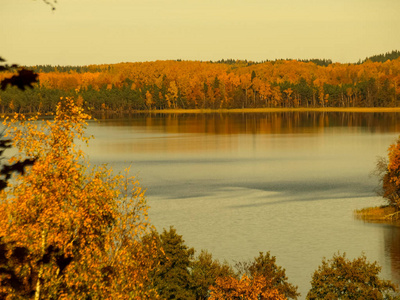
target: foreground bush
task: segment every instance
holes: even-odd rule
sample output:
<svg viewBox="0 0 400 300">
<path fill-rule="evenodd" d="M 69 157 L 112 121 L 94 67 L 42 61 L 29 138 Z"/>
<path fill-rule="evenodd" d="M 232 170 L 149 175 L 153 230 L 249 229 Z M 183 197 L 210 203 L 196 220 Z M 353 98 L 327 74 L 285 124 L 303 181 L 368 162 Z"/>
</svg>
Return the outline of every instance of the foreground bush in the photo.
<svg viewBox="0 0 400 300">
<path fill-rule="evenodd" d="M 307 295 L 307 299 L 393 299 L 394 293 L 397 289 L 394 284 L 389 281 L 380 279 L 378 276 L 382 268 L 376 262 L 372 263 L 368 262 L 364 255 L 351 261 L 347 259 L 345 254 L 337 253 L 329 260 L 323 259 L 322 263 L 314 273 L 311 283 L 312 287 Z"/>
<path fill-rule="evenodd" d="M 287 299 L 277 289 L 271 286 L 270 280 L 261 275 L 258 275 L 250 279 L 246 274 L 239 279 L 232 277 L 218 278 L 215 285 L 211 287 L 211 291 L 210 300 L 234 300 L 238 299 L 259 300 L 282 300 Z"/>
<path fill-rule="evenodd" d="M 276 257 L 271 255 L 269 251 L 265 253 L 260 252 L 258 257 L 255 257 L 253 261 L 243 262 L 237 264 L 236 267 L 238 270 L 240 276 L 244 274 L 249 276 L 252 278 L 265 278 L 264 286 L 272 289 L 276 289 L 281 294 L 290 299 L 297 299 L 300 295 L 297 291 L 298 287 L 293 285 L 289 283 L 284 268 L 276 264 Z"/>
</svg>

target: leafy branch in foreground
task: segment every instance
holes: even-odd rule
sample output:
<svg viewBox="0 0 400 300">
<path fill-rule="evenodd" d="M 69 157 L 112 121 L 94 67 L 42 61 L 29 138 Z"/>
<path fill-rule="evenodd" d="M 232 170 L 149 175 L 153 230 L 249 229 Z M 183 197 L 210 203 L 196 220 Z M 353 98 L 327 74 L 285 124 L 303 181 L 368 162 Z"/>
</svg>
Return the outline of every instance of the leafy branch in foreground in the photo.
<svg viewBox="0 0 400 300">
<path fill-rule="evenodd" d="M 25 90 L 26 87 L 33 88 L 33 83 L 38 82 L 38 74 L 33 71 L 23 68 L 19 68 L 18 64 L 7 65 L 9 64 L 4 64 L 5 60 L 0 56 L 0 62 L 3 65 L 0 65 L 0 72 L 8 71 L 11 72 L 17 70 L 17 74 L 12 76 L 9 78 L 5 78 L 0 81 L 0 88 L 3 92 L 7 87 L 8 85 L 12 86 L 16 86 L 19 90 Z"/>
<path fill-rule="evenodd" d="M 16 86 L 19 90 L 25 90 L 25 87 L 33 88 L 33 83 L 37 82 L 38 75 L 32 71 L 21 68 L 18 72 L 18 75 L 14 75 L 10 78 L 5 78 L 0 81 L 0 87 L 3 92 L 6 89 L 8 85 L 12 86 Z M 15 162 L 11 165 L 2 165 L 0 171 L 0 191 L 4 189 L 7 185 L 7 181 L 11 178 L 12 173 L 16 172 L 24 175 L 24 168 L 33 164 L 35 160 L 34 158 L 30 158 Z M 3 155 L 5 150 L 11 148 L 11 140 L 7 139 L 0 139 L 0 160 L 3 159 Z M 0 72 L 11 71 L 19 66 L 15 64 L 11 65 L 4 64 L 5 60 L 0 56 Z"/>
</svg>

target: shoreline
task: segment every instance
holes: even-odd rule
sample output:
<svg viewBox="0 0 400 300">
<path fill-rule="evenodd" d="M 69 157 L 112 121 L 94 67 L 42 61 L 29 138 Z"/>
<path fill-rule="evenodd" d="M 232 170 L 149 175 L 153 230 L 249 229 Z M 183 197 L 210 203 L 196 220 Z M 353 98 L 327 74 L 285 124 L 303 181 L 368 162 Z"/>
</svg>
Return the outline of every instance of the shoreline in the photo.
<svg viewBox="0 0 400 300">
<path fill-rule="evenodd" d="M 383 205 L 384 206 L 368 207 L 354 211 L 354 217 L 365 222 L 372 223 L 387 224 L 389 225 L 400 226 L 400 211 L 396 210 L 393 206 Z"/>
<path fill-rule="evenodd" d="M 335 107 L 328 107 L 324 108 L 255 108 L 215 109 L 176 109 L 154 110 L 135 110 L 134 113 L 169 114 L 198 114 L 221 113 L 263 113 L 286 112 L 338 112 L 361 113 L 390 112 L 400 112 L 400 107 Z"/>
<path fill-rule="evenodd" d="M 356 113 L 400 113 L 400 107 L 332 107 L 306 108 L 300 107 L 302 108 L 244 108 L 222 109 L 167 109 L 161 110 L 157 109 L 145 110 L 116 111 L 110 110 L 90 110 L 89 113 L 93 115 L 107 114 L 111 115 L 128 114 L 186 114 L 235 114 L 242 113 L 240 114 L 255 113 L 278 113 L 301 112 L 324 112 L 328 113 L 333 112 Z M 55 113 L 53 112 L 39 112 L 40 116 L 50 117 Z M 0 115 L 1 119 L 14 116 L 15 112 L 11 113 L 5 113 Z M 34 112 L 26 113 L 22 112 L 17 114 L 23 114 L 26 116 L 33 116 L 38 114 Z"/>
</svg>

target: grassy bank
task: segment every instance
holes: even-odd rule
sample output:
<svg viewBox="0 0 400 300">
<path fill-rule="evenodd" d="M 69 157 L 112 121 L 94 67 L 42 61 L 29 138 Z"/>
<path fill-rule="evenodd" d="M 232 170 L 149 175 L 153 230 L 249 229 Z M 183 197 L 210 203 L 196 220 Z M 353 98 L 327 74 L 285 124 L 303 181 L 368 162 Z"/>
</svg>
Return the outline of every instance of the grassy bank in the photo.
<svg viewBox="0 0 400 300">
<path fill-rule="evenodd" d="M 254 108 L 232 109 L 177 109 L 155 110 L 150 110 L 136 111 L 139 112 L 153 113 L 174 114 L 190 114 L 215 113 L 262 113 L 285 112 L 356 112 L 363 113 L 386 112 L 400 112 L 400 107 L 345 107 L 347 108 L 339 107 L 329 107 L 325 108 Z"/>
<path fill-rule="evenodd" d="M 400 227 L 400 211 L 396 210 L 393 206 L 381 206 L 379 207 L 370 207 L 355 211 L 354 214 L 357 219 L 363 220 L 368 222 L 385 223 L 399 225 Z"/>
</svg>

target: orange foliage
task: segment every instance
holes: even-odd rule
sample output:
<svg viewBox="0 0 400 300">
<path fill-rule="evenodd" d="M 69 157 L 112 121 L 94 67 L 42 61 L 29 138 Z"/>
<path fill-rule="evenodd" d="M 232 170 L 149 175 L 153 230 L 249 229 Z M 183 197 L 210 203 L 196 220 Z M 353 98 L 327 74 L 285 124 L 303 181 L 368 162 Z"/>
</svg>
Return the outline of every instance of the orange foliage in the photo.
<svg viewBox="0 0 400 300">
<path fill-rule="evenodd" d="M 390 145 L 390 146 L 388 150 L 389 154 L 388 155 L 389 160 L 388 167 L 388 172 L 392 173 L 391 174 L 391 179 L 389 180 L 397 186 L 400 186 L 400 140 L 399 140 L 394 144 Z"/>
<path fill-rule="evenodd" d="M 71 262 L 60 277 L 60 267 L 54 262 L 47 264 L 39 262 L 34 267 L 39 275 L 36 287 L 36 294 L 43 298 L 80 298 L 84 295 L 94 298 L 133 299 L 157 297 L 154 292 L 147 288 L 148 273 L 152 268 L 152 259 L 155 249 L 141 244 L 141 237 L 149 231 L 150 225 L 147 219 L 147 208 L 143 192 L 135 179 L 126 175 L 112 176 L 112 171 L 104 166 L 88 170 L 84 154 L 75 144 L 78 140 L 89 142 L 84 133 L 86 122 L 90 118 L 70 97 L 59 102 L 54 120 L 39 122 L 37 116 L 28 120 L 22 115 L 16 114 L 13 119 L 4 122 L 8 126 L 7 135 L 13 139 L 14 146 L 19 150 L 19 154 L 11 159 L 11 163 L 23 157 L 33 157 L 37 159 L 34 165 L 26 170 L 26 174 L 17 176 L 2 195 L 0 206 L 0 235 L 6 241 L 26 248 L 32 253 L 40 257 L 51 246 L 58 248 L 67 257 L 73 258 Z"/>
<path fill-rule="evenodd" d="M 396 209 L 400 209 L 400 139 L 398 139 L 396 143 L 392 144 L 388 149 L 388 161 L 378 161 L 377 167 L 378 173 L 382 174 L 382 181 L 383 197 L 387 199 L 390 205 L 396 207 Z"/>
<path fill-rule="evenodd" d="M 209 300 L 232 300 L 236 299 L 257 300 L 282 300 L 286 299 L 277 289 L 271 288 L 264 283 L 266 283 L 266 279 L 263 275 L 259 275 L 251 279 L 244 274 L 241 279 L 237 279 L 232 277 L 217 278 L 215 286 L 210 287 L 211 292 Z"/>
<path fill-rule="evenodd" d="M 57 89 L 68 92 L 75 91 L 82 94 L 91 89 L 106 94 L 108 89 L 112 89 L 114 99 L 109 101 L 118 101 L 115 89 L 130 89 L 136 91 L 128 96 L 122 92 L 121 96 L 138 102 L 136 109 L 144 109 L 149 107 L 146 91 L 150 92 L 153 96 L 151 108 L 220 108 L 267 107 L 299 107 L 364 106 L 400 106 L 400 59 L 380 63 L 368 61 L 361 64 L 346 64 L 334 63 L 327 66 L 317 65 L 311 62 L 302 62 L 294 60 L 282 60 L 249 65 L 239 62 L 231 64 L 190 61 L 160 61 L 136 63 L 122 63 L 110 65 L 87 66 L 85 74 L 73 71 L 62 73 L 57 71 L 39 74 L 39 87 L 47 89 Z M 131 104 L 114 104 L 121 109 L 128 110 Z M 92 103 L 99 110 L 102 102 Z M 93 94 L 91 102 L 96 102 L 96 98 Z M 112 103 L 106 103 L 112 108 Z M 288 95 L 289 87 L 292 92 Z"/>
</svg>

